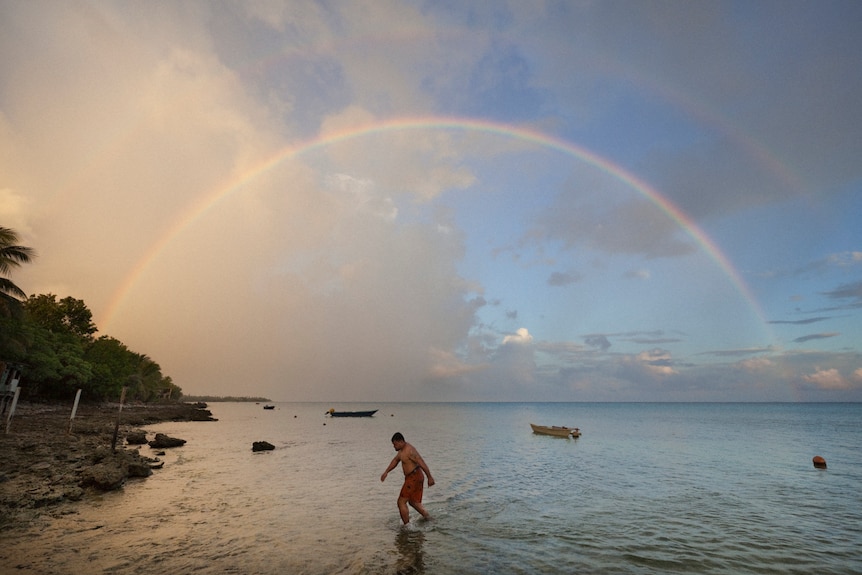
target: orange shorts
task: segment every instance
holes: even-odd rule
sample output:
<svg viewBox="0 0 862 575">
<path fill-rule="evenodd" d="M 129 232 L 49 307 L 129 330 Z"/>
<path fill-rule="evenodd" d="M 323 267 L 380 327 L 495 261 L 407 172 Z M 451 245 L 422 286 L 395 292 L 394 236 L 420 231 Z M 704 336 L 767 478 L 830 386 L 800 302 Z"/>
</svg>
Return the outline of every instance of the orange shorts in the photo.
<svg viewBox="0 0 862 575">
<path fill-rule="evenodd" d="M 410 503 L 421 503 L 422 499 L 424 484 L 424 474 L 420 467 L 417 466 L 414 470 L 405 476 L 405 480 L 400 493 L 399 497 L 407 499 Z"/>
</svg>

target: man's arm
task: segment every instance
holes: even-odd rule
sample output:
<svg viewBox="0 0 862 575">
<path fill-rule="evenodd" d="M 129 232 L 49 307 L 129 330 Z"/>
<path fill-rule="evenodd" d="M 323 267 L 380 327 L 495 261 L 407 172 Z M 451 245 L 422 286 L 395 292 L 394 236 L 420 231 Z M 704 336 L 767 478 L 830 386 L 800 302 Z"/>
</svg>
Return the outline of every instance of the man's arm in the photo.
<svg viewBox="0 0 862 575">
<path fill-rule="evenodd" d="M 381 476 L 381 483 L 385 480 L 389 472 L 393 470 L 398 465 L 400 457 L 397 454 L 384 472 Z"/>
<path fill-rule="evenodd" d="M 412 459 L 422 470 L 428 478 L 428 485 L 431 486 L 435 484 L 435 481 L 427 465 L 424 460 L 418 452 L 414 448 L 412 455 L 413 455 Z"/>
</svg>

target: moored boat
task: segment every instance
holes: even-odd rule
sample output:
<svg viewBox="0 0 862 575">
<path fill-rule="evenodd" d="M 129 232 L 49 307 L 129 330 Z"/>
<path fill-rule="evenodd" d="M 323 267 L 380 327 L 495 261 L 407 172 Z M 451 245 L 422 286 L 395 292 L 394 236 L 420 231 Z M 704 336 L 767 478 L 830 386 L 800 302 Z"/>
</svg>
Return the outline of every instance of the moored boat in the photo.
<svg viewBox="0 0 862 575">
<path fill-rule="evenodd" d="M 267 410 L 271 410 L 275 409 L 275 406 L 270 404 L 268 404 L 263 406 L 263 409 Z"/>
<path fill-rule="evenodd" d="M 563 426 L 546 426 L 536 425 L 531 423 L 530 425 L 534 433 L 562 437 L 580 437 L 581 433 L 579 428 L 571 428 Z"/>
<path fill-rule="evenodd" d="M 357 411 L 337 411 L 334 409 L 330 409 L 325 413 L 333 417 L 371 417 L 379 410 Z"/>
</svg>

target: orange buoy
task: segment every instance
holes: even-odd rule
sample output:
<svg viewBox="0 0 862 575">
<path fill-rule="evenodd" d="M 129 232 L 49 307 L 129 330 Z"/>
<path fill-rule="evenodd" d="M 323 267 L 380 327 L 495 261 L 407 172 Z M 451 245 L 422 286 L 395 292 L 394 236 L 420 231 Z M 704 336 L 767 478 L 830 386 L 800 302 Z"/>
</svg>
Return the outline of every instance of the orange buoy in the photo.
<svg viewBox="0 0 862 575">
<path fill-rule="evenodd" d="M 815 468 L 825 469 L 828 467 L 824 458 L 820 456 L 815 456 L 812 461 Z"/>
</svg>

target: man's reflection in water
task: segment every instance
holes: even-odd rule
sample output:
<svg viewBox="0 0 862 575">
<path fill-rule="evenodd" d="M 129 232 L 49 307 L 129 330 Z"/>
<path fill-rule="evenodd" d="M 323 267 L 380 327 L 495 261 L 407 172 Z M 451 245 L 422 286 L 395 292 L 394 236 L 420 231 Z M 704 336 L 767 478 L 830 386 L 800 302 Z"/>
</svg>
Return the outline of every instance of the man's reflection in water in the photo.
<svg viewBox="0 0 862 575">
<path fill-rule="evenodd" d="M 423 545 L 424 545 L 425 536 L 423 532 L 419 531 L 412 531 L 405 529 L 401 529 L 396 536 L 395 544 L 399 555 L 396 570 L 397 575 L 416 575 L 425 573 Z"/>
</svg>

